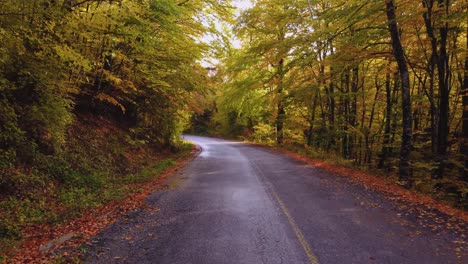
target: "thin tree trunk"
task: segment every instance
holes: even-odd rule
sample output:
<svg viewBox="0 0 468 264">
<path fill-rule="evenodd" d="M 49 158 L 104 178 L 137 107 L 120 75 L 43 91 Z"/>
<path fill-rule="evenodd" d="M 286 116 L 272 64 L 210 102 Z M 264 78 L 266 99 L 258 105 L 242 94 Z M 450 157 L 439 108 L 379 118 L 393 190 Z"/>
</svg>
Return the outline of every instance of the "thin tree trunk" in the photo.
<svg viewBox="0 0 468 264">
<path fill-rule="evenodd" d="M 393 52 L 395 58 L 397 62 L 401 80 L 403 123 L 403 129 L 400 153 L 399 175 L 399 179 L 403 186 L 408 188 L 412 186 L 410 162 L 410 156 L 412 148 L 412 116 L 411 105 L 410 88 L 409 73 L 403 47 L 402 46 L 396 20 L 394 0 L 385 0 L 388 23 L 388 28 L 391 36 Z"/>
<path fill-rule="evenodd" d="M 327 151 L 329 151 L 335 144 L 335 140 L 334 135 L 336 134 L 334 130 L 335 130 L 335 95 L 333 77 L 333 73 L 332 75 L 333 68 L 331 68 L 330 71 L 330 82 L 329 86 L 329 136 L 327 146 Z"/>
<path fill-rule="evenodd" d="M 357 94 L 359 87 L 359 66 L 357 65 L 352 68 L 351 90 L 351 100 L 350 111 L 349 122 L 350 126 L 353 128 L 353 132 L 356 128 L 357 108 Z M 349 148 L 349 152 L 350 158 L 356 158 L 355 155 L 355 148 L 356 134 L 355 133 L 351 134 L 350 133 Z"/>
<path fill-rule="evenodd" d="M 310 146 L 312 145 L 312 139 L 314 126 L 315 118 L 316 111 L 315 111 L 317 103 L 318 95 L 316 94 L 315 93 L 314 97 L 310 111 L 311 112 L 311 116 L 309 121 L 309 125 L 307 137 L 307 145 Z"/>
<path fill-rule="evenodd" d="M 281 145 L 283 143 L 284 137 L 284 133 L 283 129 L 284 123 L 285 111 L 283 101 L 283 84 L 284 68 L 283 70 L 284 65 L 284 61 L 285 60 L 281 59 L 279 60 L 277 73 L 278 77 L 278 81 L 277 94 L 278 98 L 277 109 L 276 124 L 277 140 L 277 144 Z"/>
<path fill-rule="evenodd" d="M 371 163 L 372 159 L 372 145 L 373 141 L 370 140 L 370 137 L 372 129 L 374 118 L 376 105 L 377 103 L 382 85 L 378 83 L 377 78 L 375 82 L 376 91 L 372 105 L 371 110 L 369 121 L 367 129 L 365 129 L 365 145 L 366 151 L 365 162 L 369 164 Z M 364 124 L 364 120 L 363 118 L 363 122 Z"/>
<path fill-rule="evenodd" d="M 386 97 L 386 103 L 385 122 L 384 135 L 382 145 L 383 145 L 378 164 L 378 168 L 380 169 L 384 168 L 385 164 L 385 162 L 390 152 L 390 144 L 391 124 L 392 110 L 392 106 L 391 83 L 390 74 L 387 69 L 385 85 Z"/>
<path fill-rule="evenodd" d="M 432 120 L 432 140 L 434 159 L 437 164 L 437 168 L 433 173 L 433 178 L 442 178 L 444 173 L 448 143 L 449 127 L 449 80 L 450 70 L 448 65 L 449 61 L 447 52 L 448 22 L 439 27 L 439 38 L 436 37 L 434 26 L 433 12 L 434 0 L 423 0 L 422 2 L 426 10 L 423 15 L 427 34 L 431 42 L 431 58 L 429 66 L 431 95 L 433 97 L 434 73 L 435 67 L 437 67 L 438 87 L 439 103 L 437 112 L 435 107 L 431 107 Z M 438 7 L 443 9 L 448 16 L 449 0 L 437 0 Z"/>
<path fill-rule="evenodd" d="M 448 23 L 446 21 L 443 26 L 439 28 L 440 39 L 439 58 L 437 66 L 438 70 L 439 100 L 439 112 L 438 135 L 438 147 L 437 145 L 438 155 L 437 159 L 438 163 L 438 169 L 434 176 L 436 178 L 441 178 L 443 177 L 446 164 L 446 159 L 448 143 L 449 127 L 449 82 L 448 78 L 449 74 L 449 68 L 448 64 L 449 60 L 447 52 Z M 445 14 L 448 16 L 449 0 L 439 0 L 439 7 L 443 7 L 445 10 Z"/>
<path fill-rule="evenodd" d="M 432 23 L 432 11 L 434 0 L 423 0 L 422 2 L 426 10 L 423 14 L 423 18 L 425 23 L 426 32 L 431 41 L 431 53 L 430 60 L 427 67 L 427 71 L 429 76 L 429 99 L 431 102 L 434 101 L 434 91 L 435 69 L 439 59 L 437 49 L 437 40 L 435 36 L 434 29 Z M 435 103 L 431 103 L 430 110 L 431 124 L 431 150 L 433 155 L 436 156 L 438 143 L 438 111 L 436 107 Z"/>
<path fill-rule="evenodd" d="M 348 159 L 349 159 L 350 155 L 350 141 L 349 128 L 350 104 L 350 80 L 349 71 L 347 68 L 344 73 L 344 77 L 342 81 L 343 83 L 344 91 L 343 112 L 344 117 L 343 128 L 343 142 L 342 140 L 343 148 L 343 158 Z"/>
</svg>

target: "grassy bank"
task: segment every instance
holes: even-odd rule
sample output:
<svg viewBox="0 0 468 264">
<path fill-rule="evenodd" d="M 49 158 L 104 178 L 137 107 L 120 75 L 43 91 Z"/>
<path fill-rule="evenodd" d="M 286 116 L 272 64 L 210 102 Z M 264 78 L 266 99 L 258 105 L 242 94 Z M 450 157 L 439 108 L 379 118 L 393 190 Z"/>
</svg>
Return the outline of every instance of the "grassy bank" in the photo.
<svg viewBox="0 0 468 264">
<path fill-rule="evenodd" d="M 80 116 L 69 130 L 68 141 L 65 149 L 58 155 L 39 155 L 35 158 L 32 166 L 16 167 L 8 171 L 7 183 L 3 182 L 4 191 L 0 197 L 0 262 L 5 261 L 15 254 L 12 249 L 17 249 L 18 254 L 26 254 L 19 251 L 26 240 L 30 238 L 36 229 L 43 229 L 63 225 L 92 211 L 140 192 L 144 189 L 146 184 L 156 179 L 168 168 L 174 165 L 179 158 L 188 156 L 193 146 L 187 143 L 180 142 L 175 149 L 170 150 L 158 148 L 145 143 L 132 140 L 129 131 L 106 119 L 87 116 Z M 40 232 L 45 230 L 36 230 Z"/>
</svg>

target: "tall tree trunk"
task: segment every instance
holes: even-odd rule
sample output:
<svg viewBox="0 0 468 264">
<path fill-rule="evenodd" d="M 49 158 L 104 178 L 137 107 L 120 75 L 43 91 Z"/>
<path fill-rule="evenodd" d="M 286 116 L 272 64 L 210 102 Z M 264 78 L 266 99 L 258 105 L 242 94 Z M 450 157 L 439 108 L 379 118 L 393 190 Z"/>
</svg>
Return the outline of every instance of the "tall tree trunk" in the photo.
<svg viewBox="0 0 468 264">
<path fill-rule="evenodd" d="M 399 179 L 402 184 L 403 185 L 408 188 L 412 186 L 410 162 L 410 156 L 412 148 L 412 116 L 411 103 L 410 90 L 409 73 L 403 47 L 402 46 L 396 20 L 394 0 L 385 0 L 388 23 L 388 27 L 391 37 L 393 52 L 395 58 L 397 62 L 401 80 L 402 101 L 403 119 L 403 129 L 400 153 L 399 175 Z"/>
<path fill-rule="evenodd" d="M 442 178 L 444 173 L 448 143 L 449 127 L 449 78 L 450 73 L 449 64 L 449 58 L 447 52 L 448 23 L 444 22 L 439 28 L 439 38 L 436 37 L 434 25 L 433 13 L 434 0 L 422 0 L 423 5 L 426 9 L 423 15 L 427 34 L 431 42 L 431 60 L 429 65 L 429 69 L 431 86 L 433 89 L 433 79 L 435 67 L 437 68 L 439 103 L 437 113 L 434 106 L 431 105 L 431 111 L 434 116 L 432 119 L 433 126 L 432 139 L 434 155 L 434 159 L 437 164 L 437 168 L 433 173 L 433 178 Z M 449 0 L 437 0 L 438 7 L 444 9 L 444 15 L 448 15 L 449 5 Z M 433 96 L 433 90 L 431 89 L 431 96 Z"/>
<path fill-rule="evenodd" d="M 355 131 L 356 127 L 357 111 L 357 96 L 359 85 L 359 67 L 360 66 L 356 65 L 352 68 L 351 89 L 351 101 L 350 110 L 349 123 L 352 128 L 353 128 L 352 131 Z M 349 152 L 350 158 L 356 158 L 355 151 L 356 133 L 353 132 L 350 136 L 349 145 Z"/>
<path fill-rule="evenodd" d="M 463 118 L 462 135 L 461 153 L 464 161 L 464 168 L 461 177 L 463 180 L 468 181 L 468 25 L 467 27 L 466 46 L 467 50 L 465 52 L 464 74 L 464 78 L 462 92 L 463 109 L 463 113 L 462 120 Z"/>
<path fill-rule="evenodd" d="M 330 67 L 330 82 L 328 86 L 329 106 L 329 112 L 328 116 L 329 118 L 328 122 L 329 122 L 328 134 L 327 151 L 331 151 L 329 150 L 336 144 L 335 137 L 335 90 L 333 76 L 334 78 L 333 71 L 333 67 Z"/>
<path fill-rule="evenodd" d="M 317 92 L 314 96 L 311 107 L 310 112 L 309 127 L 307 133 L 307 145 L 310 146 L 312 145 L 312 140 L 314 127 L 315 117 L 316 111 L 315 111 L 317 103 L 318 97 L 318 95 Z"/>
<path fill-rule="evenodd" d="M 449 127 L 449 77 L 449 58 L 447 52 L 448 23 L 446 22 L 439 29 L 440 40 L 439 57 L 437 66 L 438 70 L 439 100 L 439 111 L 438 134 L 438 144 L 437 149 L 438 159 L 437 157 L 438 165 L 438 169 L 434 176 L 436 178 L 442 178 L 446 164 L 446 159 L 448 143 Z M 439 7 L 446 9 L 444 14 L 448 16 L 449 0 L 439 0 Z"/>
<path fill-rule="evenodd" d="M 384 135 L 382 144 L 382 148 L 378 164 L 378 168 L 382 169 L 385 165 L 385 162 L 390 152 L 390 142 L 391 126 L 392 108 L 392 104 L 391 83 L 390 74 L 387 69 L 385 84 L 386 98 L 385 126 L 384 131 Z"/>
<path fill-rule="evenodd" d="M 318 90 L 317 92 L 319 105 L 321 113 L 321 135 L 320 139 L 324 137 L 323 132 L 327 130 L 327 111 L 325 108 L 327 104 L 328 100 L 324 101 L 322 97 L 322 89 L 325 90 L 326 94 L 328 93 L 326 85 L 325 70 L 324 60 L 326 59 L 327 53 L 326 49 L 324 48 L 323 52 L 319 50 L 319 60 L 320 64 L 319 71 L 319 81 L 320 85 Z M 324 139 L 323 141 L 323 139 L 319 142 L 318 146 L 323 146 Z"/>
<path fill-rule="evenodd" d="M 370 139 L 374 118 L 376 106 L 380 94 L 380 90 L 382 86 L 382 85 L 378 83 L 377 79 L 376 78 L 375 83 L 376 91 L 372 105 L 370 114 L 369 121 L 367 128 L 365 130 L 365 147 L 366 149 L 365 162 L 369 164 L 372 162 L 372 148 L 373 140 Z M 364 117 L 365 111 L 363 111 L 363 117 Z M 363 124 L 364 124 L 364 119 L 362 120 Z"/>
<path fill-rule="evenodd" d="M 422 3 L 426 10 L 423 14 L 423 18 L 425 23 L 426 32 L 431 42 L 431 53 L 430 60 L 427 67 L 427 72 L 429 76 L 429 99 L 431 102 L 430 110 L 431 124 L 431 150 L 434 157 L 438 156 L 437 155 L 438 143 L 438 119 L 438 110 L 435 103 L 431 103 L 434 101 L 434 93 L 435 71 L 436 66 L 439 60 L 437 49 L 437 40 L 435 36 L 432 17 L 433 13 L 432 11 L 434 0 L 423 0 Z"/>
<path fill-rule="evenodd" d="M 399 93 L 401 82 L 400 77 L 398 72 L 395 72 L 393 78 L 394 82 L 393 80 L 392 101 L 392 107 L 391 130 L 391 137 L 389 147 L 390 151 L 389 153 L 393 155 L 394 153 L 394 144 L 396 140 L 396 135 L 398 124 L 399 114 L 397 111 L 396 106 L 399 102 L 400 93 Z"/>
<path fill-rule="evenodd" d="M 283 143 L 284 137 L 284 133 L 283 129 L 284 123 L 285 112 L 283 100 L 283 88 L 284 66 L 284 60 L 281 58 L 278 64 L 277 75 L 278 81 L 277 94 L 278 98 L 277 109 L 276 124 L 277 140 L 277 144 L 281 145 Z"/>
<path fill-rule="evenodd" d="M 343 98 L 344 96 L 343 105 L 343 113 L 344 117 L 343 126 L 343 138 L 342 143 L 343 153 L 342 151 L 343 158 L 348 159 L 350 158 L 350 142 L 349 127 L 350 105 L 350 79 L 349 70 L 345 68 L 344 75 L 342 78 L 343 87 L 344 89 L 344 93 Z"/>
</svg>

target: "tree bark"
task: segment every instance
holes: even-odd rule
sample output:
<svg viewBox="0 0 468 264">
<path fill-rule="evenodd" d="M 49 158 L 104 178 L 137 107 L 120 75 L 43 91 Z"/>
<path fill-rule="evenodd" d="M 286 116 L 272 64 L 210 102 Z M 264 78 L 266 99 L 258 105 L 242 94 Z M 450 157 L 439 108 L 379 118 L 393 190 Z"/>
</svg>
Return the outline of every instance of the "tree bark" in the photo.
<svg viewBox="0 0 468 264">
<path fill-rule="evenodd" d="M 371 165 L 373 153 L 372 150 L 372 145 L 374 141 L 370 137 L 374 120 L 375 111 L 377 102 L 380 94 L 380 92 L 382 85 L 378 84 L 378 82 L 376 78 L 375 83 L 376 91 L 372 105 L 370 114 L 369 121 L 367 128 L 365 130 L 365 149 L 366 147 L 365 162 Z M 362 122 L 364 125 L 364 121 L 365 111 L 363 111 L 363 118 Z M 363 97 L 363 100 L 365 100 L 365 97 Z"/>
<path fill-rule="evenodd" d="M 423 18 L 425 23 L 426 32 L 431 42 L 431 54 L 430 59 L 427 66 L 427 72 L 429 76 L 429 99 L 431 102 L 434 101 L 434 95 L 435 69 L 439 59 L 437 49 L 437 39 L 436 39 L 432 22 L 433 21 L 432 17 L 433 13 L 432 11 L 433 5 L 434 0 L 423 0 L 422 3 L 426 10 L 423 14 Z M 438 145 L 438 110 L 435 103 L 431 103 L 430 113 L 431 117 L 431 150 L 433 155 L 436 156 Z"/>
<path fill-rule="evenodd" d="M 438 73 L 439 97 L 439 112 L 437 156 L 438 168 L 433 178 L 442 178 L 443 176 L 446 164 L 446 159 L 448 143 L 449 127 L 449 73 L 449 68 L 448 64 L 449 60 L 447 52 L 448 23 L 446 22 L 439 29 L 440 41 L 438 61 L 437 65 Z M 448 10 L 449 0 L 439 0 L 439 6 L 445 8 L 445 14 L 448 15 Z"/>
<path fill-rule="evenodd" d="M 437 164 L 437 168 L 433 173 L 433 178 L 442 178 L 444 173 L 448 143 L 449 127 L 449 78 L 450 73 L 449 64 L 449 58 L 447 52 L 448 23 L 446 22 L 439 27 L 439 38 L 436 37 L 434 25 L 433 13 L 434 0 L 423 0 L 422 2 L 426 10 L 423 15 L 427 34 L 431 42 L 431 58 L 428 69 L 430 74 L 431 88 L 433 85 L 434 70 L 437 68 L 439 103 L 437 111 L 431 108 L 435 116 L 433 124 L 432 141 L 433 145 L 434 159 Z M 437 0 L 438 7 L 444 9 L 444 14 L 448 16 L 449 0 Z M 431 89 L 431 96 L 433 96 L 433 90 Z"/>
<path fill-rule="evenodd" d="M 467 28 L 467 35 L 466 44 L 467 48 L 465 56 L 464 69 L 464 78 L 462 92 L 463 109 L 463 113 L 462 120 L 463 118 L 462 135 L 461 153 L 464 161 L 464 168 L 461 177 L 464 181 L 468 181 L 468 25 Z"/>
<path fill-rule="evenodd" d="M 392 106 L 391 83 L 390 74 L 387 69 L 385 85 L 386 95 L 386 102 L 385 123 L 384 134 L 382 144 L 382 148 L 378 164 L 378 168 L 380 169 L 384 168 L 385 164 L 385 162 L 389 154 L 390 150 L 390 144 L 391 128 Z"/>
<path fill-rule="evenodd" d="M 403 47 L 402 46 L 396 20 L 394 0 L 385 0 L 388 23 L 388 27 L 390 34 L 394 57 L 397 62 L 401 81 L 403 122 L 402 125 L 403 126 L 402 139 L 400 152 L 399 179 L 402 185 L 409 189 L 412 185 L 410 162 L 410 156 L 412 149 L 412 116 L 411 103 L 410 90 L 409 73 Z"/>
<path fill-rule="evenodd" d="M 350 158 L 350 145 L 349 124 L 350 109 L 351 104 L 350 97 L 350 80 L 349 69 L 345 69 L 344 73 L 342 77 L 342 86 L 344 90 L 343 97 L 343 110 L 342 115 L 344 116 L 343 129 L 342 150 L 343 150 L 342 154 L 343 158 L 348 159 Z"/>
<path fill-rule="evenodd" d="M 316 111 L 315 111 L 317 103 L 318 97 L 318 96 L 316 93 L 312 102 L 311 111 L 311 116 L 309 121 L 309 125 L 307 137 L 307 145 L 310 146 L 312 145 L 312 140 L 313 132 L 314 128 L 315 116 Z"/>
<path fill-rule="evenodd" d="M 352 69 L 351 84 L 351 97 L 350 110 L 349 123 L 350 125 L 353 129 L 353 133 L 348 136 L 350 136 L 349 143 L 349 158 L 352 158 L 356 159 L 355 147 L 356 141 L 356 133 L 354 132 L 356 128 L 357 124 L 356 120 L 357 118 L 357 95 L 359 88 L 359 65 L 355 65 Z"/>
<path fill-rule="evenodd" d="M 284 60 L 282 59 L 281 58 L 278 64 L 277 75 L 278 81 L 277 94 L 278 98 L 277 109 L 276 124 L 277 140 L 277 144 L 280 144 L 279 145 L 283 144 L 284 136 L 284 130 L 283 132 L 284 122 L 285 112 L 283 100 L 283 88 L 284 66 Z"/>
</svg>

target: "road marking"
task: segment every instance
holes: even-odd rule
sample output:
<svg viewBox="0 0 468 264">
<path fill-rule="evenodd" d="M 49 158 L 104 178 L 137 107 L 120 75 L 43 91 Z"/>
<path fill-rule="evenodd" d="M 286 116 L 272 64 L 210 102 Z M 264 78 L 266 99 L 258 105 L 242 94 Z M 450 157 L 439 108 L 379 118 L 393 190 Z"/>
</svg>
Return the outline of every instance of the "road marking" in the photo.
<svg viewBox="0 0 468 264">
<path fill-rule="evenodd" d="M 302 246 L 305 253 L 309 259 L 311 263 L 312 264 L 319 264 L 318 258 L 316 257 L 311 248 L 307 242 L 303 234 L 294 220 L 292 216 L 284 203 L 276 192 L 273 187 L 269 188 L 269 189 L 280 206 L 280 207 L 282 211 L 286 216 L 288 221 L 293 229 L 297 238 Z M 265 179 L 265 176 L 263 172 L 255 162 L 251 160 L 250 164 L 252 165 L 252 166 L 257 172 L 259 176 Z"/>
<path fill-rule="evenodd" d="M 304 235 L 303 234 L 294 220 L 289 211 L 282 200 L 279 197 L 277 193 L 273 190 L 272 191 L 273 195 L 279 204 L 281 209 L 286 216 L 294 231 L 296 236 L 297 237 L 307 256 L 312 264 L 319 264 L 317 257 L 316 257 L 311 248 L 305 239 Z"/>
</svg>

